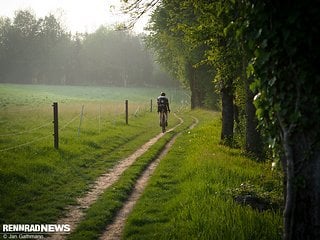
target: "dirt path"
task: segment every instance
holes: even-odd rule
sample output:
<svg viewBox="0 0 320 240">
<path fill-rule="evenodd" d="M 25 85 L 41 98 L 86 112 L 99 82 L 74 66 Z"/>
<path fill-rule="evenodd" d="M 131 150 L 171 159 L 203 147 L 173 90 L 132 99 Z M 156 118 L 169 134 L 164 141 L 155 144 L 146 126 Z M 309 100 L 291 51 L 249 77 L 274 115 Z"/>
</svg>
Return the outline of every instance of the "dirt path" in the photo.
<svg viewBox="0 0 320 240">
<path fill-rule="evenodd" d="M 57 224 L 70 224 L 71 232 L 73 232 L 81 220 L 84 216 L 84 210 L 88 209 L 98 198 L 104 191 L 118 180 L 123 172 L 135 162 L 135 160 L 145 153 L 148 149 L 160 139 L 163 135 L 165 134 L 161 133 L 156 136 L 148 141 L 132 154 L 128 157 L 120 161 L 120 162 L 107 172 L 99 177 L 95 182 L 87 193 L 82 197 L 77 199 L 77 205 L 67 206 L 65 216 L 57 221 Z M 66 238 L 66 235 L 52 235 L 47 239 L 56 240 L 62 240 Z M 183 119 L 175 115 L 181 122 L 175 126 L 167 131 L 168 132 L 172 131 L 177 127 L 183 123 Z"/>
<path fill-rule="evenodd" d="M 100 240 L 116 240 L 120 239 L 123 231 L 126 220 L 131 212 L 135 204 L 142 194 L 147 184 L 149 179 L 153 173 L 157 166 L 161 160 L 168 152 L 174 143 L 176 139 L 181 133 L 179 133 L 166 144 L 163 150 L 160 154 L 157 159 L 152 162 L 138 179 L 134 187 L 133 191 L 128 199 L 124 204 L 121 210 L 117 214 L 112 224 L 108 226 L 100 238 Z M 189 128 L 190 129 L 194 128 L 198 123 L 198 119 L 193 117 L 195 121 Z"/>
</svg>

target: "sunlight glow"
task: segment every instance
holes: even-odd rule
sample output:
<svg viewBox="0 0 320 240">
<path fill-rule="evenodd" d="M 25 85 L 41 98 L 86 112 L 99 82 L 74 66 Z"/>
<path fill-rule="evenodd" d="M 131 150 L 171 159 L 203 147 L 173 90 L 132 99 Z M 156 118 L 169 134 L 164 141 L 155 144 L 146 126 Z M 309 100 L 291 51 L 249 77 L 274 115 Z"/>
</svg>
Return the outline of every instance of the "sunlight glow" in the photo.
<svg viewBox="0 0 320 240">
<path fill-rule="evenodd" d="M 60 18 L 67 29 L 74 33 L 77 32 L 94 32 L 100 25 L 107 25 L 111 26 L 123 22 L 128 19 L 128 17 L 119 13 L 120 4 L 120 0 L 45 0 L 47 1 L 41 0 L 0 0 L 0 16 L 4 16 L 12 18 L 14 17 L 14 11 L 29 9 L 38 17 L 43 17 L 51 13 Z M 135 32 L 143 32 L 143 26 L 146 22 L 146 17 L 139 22 L 137 24 L 134 29 Z"/>
</svg>

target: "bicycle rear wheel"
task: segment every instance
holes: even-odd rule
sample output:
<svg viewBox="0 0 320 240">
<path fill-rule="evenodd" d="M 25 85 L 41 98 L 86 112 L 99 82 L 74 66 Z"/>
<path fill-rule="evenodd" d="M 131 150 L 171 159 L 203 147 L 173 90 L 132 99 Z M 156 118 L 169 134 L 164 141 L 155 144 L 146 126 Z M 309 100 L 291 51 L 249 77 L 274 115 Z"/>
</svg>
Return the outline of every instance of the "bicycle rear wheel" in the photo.
<svg viewBox="0 0 320 240">
<path fill-rule="evenodd" d="M 163 111 L 162 113 L 161 120 L 162 132 L 164 133 L 166 130 L 166 115 Z"/>
</svg>

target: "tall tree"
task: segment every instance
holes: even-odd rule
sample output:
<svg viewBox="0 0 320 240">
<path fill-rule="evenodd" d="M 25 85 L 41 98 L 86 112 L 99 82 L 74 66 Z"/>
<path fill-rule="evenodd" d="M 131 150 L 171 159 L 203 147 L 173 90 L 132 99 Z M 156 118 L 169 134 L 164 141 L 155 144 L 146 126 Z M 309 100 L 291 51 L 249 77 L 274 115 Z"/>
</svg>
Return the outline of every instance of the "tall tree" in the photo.
<svg viewBox="0 0 320 240">
<path fill-rule="evenodd" d="M 150 85 L 150 83 L 162 84 L 154 81 L 153 70 L 153 60 L 149 52 L 147 52 L 141 37 L 134 35 L 128 31 L 118 31 L 102 26 L 95 32 L 90 34 L 77 34 L 73 36 L 64 29 L 60 20 L 51 14 L 37 20 L 31 11 L 18 11 L 13 21 L 7 18 L 0 18 L 0 39 L 1 43 L 0 48 L 0 82 L 7 82 L 43 84 L 85 84 L 131 86 L 137 86 Z"/>
<path fill-rule="evenodd" d="M 143 43 L 140 37 L 132 35 L 129 31 L 115 31 L 102 26 L 95 32 L 85 37 L 80 53 L 81 63 L 81 70 L 86 78 L 97 84 L 111 84 L 121 86 L 126 86 L 143 85 L 152 78 L 152 57 L 145 51 Z"/>
<path fill-rule="evenodd" d="M 284 156 L 284 170 L 286 178 L 286 198 L 284 216 L 284 239 L 320 239 L 320 126 L 318 122 L 320 118 L 320 98 L 317 91 L 320 83 L 320 75 L 318 66 L 320 53 L 319 42 L 320 16 L 316 7 L 315 1 L 257 1 L 253 0 L 237 1 L 199 1 L 185 0 L 180 3 L 186 6 L 192 2 L 198 7 L 201 14 L 205 12 L 203 19 L 197 29 L 207 38 L 207 43 L 212 46 L 212 51 L 209 55 L 211 60 L 216 61 L 217 76 L 218 80 L 226 79 L 231 81 L 234 77 L 228 78 L 228 74 L 239 76 L 243 75 L 245 66 L 249 63 L 247 68 L 248 78 L 243 76 L 248 105 L 246 107 L 248 115 L 253 116 L 252 94 L 248 87 L 256 91 L 255 100 L 256 111 L 260 124 L 272 139 L 271 146 L 279 144 L 280 153 Z M 243 66 L 232 69 L 236 49 L 226 48 L 236 43 L 233 41 L 239 41 L 240 56 L 239 61 Z M 231 87 L 227 80 L 227 85 L 221 87 L 222 92 L 225 88 L 227 95 L 231 93 L 233 89 L 226 89 L 226 86 Z M 180 11 L 175 11 L 178 15 L 175 25 L 179 26 L 178 18 Z M 228 36 L 228 27 L 234 33 Z M 252 143 L 248 141 L 248 149 Z M 253 135 L 247 134 L 248 139 Z M 247 127 L 247 131 L 254 131 Z M 230 52 L 231 58 L 227 57 Z M 236 72 L 241 69 L 240 74 Z M 255 81 L 251 83 L 254 76 Z"/>
<path fill-rule="evenodd" d="M 296 0 L 283 2 L 275 1 L 263 1 L 255 2 L 251 1 L 242 25 L 248 34 L 247 45 L 252 49 L 253 55 L 249 69 L 250 73 L 254 75 L 256 79 L 252 87 L 257 91 L 256 100 L 257 111 L 260 122 L 264 128 L 268 130 L 270 136 L 281 145 L 283 150 L 284 168 L 286 179 L 286 198 L 284 216 L 284 239 L 320 239 L 320 127 L 319 123 L 320 115 L 320 99 L 317 89 L 320 83 L 319 62 L 320 51 L 319 44 L 320 17 L 316 8 L 308 1 L 300 1 Z"/>
<path fill-rule="evenodd" d="M 9 54 L 8 50 L 10 42 L 9 34 L 11 31 L 11 20 L 8 18 L 4 18 L 0 17 L 0 82 L 5 82 L 7 78 L 9 66 L 8 60 L 9 58 Z"/>
<path fill-rule="evenodd" d="M 183 26 L 183 30 L 188 40 L 188 44 L 194 47 L 204 45 L 205 50 L 200 58 L 202 62 L 210 65 L 214 70 L 215 74 L 213 79 L 216 87 L 220 94 L 221 98 L 222 123 L 221 140 L 229 145 L 233 142 L 234 118 L 234 83 L 239 75 L 239 54 L 238 47 L 232 36 L 225 30 L 232 19 L 232 12 L 229 7 L 230 3 L 218 0 L 209 2 L 205 1 L 201 1 L 185 0 L 181 5 L 187 5 L 191 7 L 194 16 L 191 24 Z"/>
<path fill-rule="evenodd" d="M 191 44 L 187 36 L 185 31 L 193 25 L 197 17 L 194 13 L 192 3 L 177 1 L 162 1 L 153 14 L 149 29 L 152 32 L 148 38 L 148 43 L 157 52 L 157 60 L 175 77 L 179 79 L 189 87 L 191 91 L 191 108 L 203 107 L 209 94 L 214 95 L 212 88 L 208 88 L 212 83 L 214 72 L 209 70 L 211 68 L 206 64 L 201 64 L 206 48 L 206 44 Z"/>
<path fill-rule="evenodd" d="M 37 69 L 35 73 L 38 82 L 42 83 L 59 84 L 65 82 L 66 68 L 70 59 L 68 58 L 71 41 L 71 36 L 67 33 L 63 27 L 61 22 L 54 15 L 50 14 L 43 19 L 39 19 L 40 27 L 39 42 L 40 42 L 38 50 L 39 53 L 38 58 L 34 59 L 37 63 Z"/>
<path fill-rule="evenodd" d="M 34 59 L 36 56 L 37 39 L 38 29 L 38 23 L 35 15 L 31 13 L 31 11 L 26 10 L 24 11 L 17 11 L 13 23 L 11 34 L 9 34 L 10 42 L 8 50 L 8 54 L 10 54 L 9 60 L 11 63 L 9 64 L 10 68 L 10 78 L 14 79 L 15 82 L 22 83 L 31 83 L 32 81 L 34 65 Z"/>
</svg>

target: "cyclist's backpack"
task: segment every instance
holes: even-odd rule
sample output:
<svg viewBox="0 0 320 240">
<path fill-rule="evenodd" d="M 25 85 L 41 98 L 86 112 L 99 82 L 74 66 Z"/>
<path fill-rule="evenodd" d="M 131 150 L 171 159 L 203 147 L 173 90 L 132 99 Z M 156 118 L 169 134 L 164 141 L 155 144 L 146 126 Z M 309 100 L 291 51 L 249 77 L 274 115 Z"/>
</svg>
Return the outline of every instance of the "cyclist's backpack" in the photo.
<svg viewBox="0 0 320 240">
<path fill-rule="evenodd" d="M 166 110 L 167 102 L 168 101 L 167 98 L 163 97 L 159 97 L 158 101 L 158 105 L 159 109 L 163 109 Z"/>
</svg>

